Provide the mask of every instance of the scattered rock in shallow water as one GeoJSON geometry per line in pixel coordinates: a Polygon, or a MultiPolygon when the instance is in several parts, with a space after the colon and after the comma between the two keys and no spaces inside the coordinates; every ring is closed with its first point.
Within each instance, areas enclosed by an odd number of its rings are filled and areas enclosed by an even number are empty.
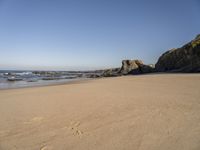
{"type": "Polygon", "coordinates": [[[105,70],[104,71],[102,75],[104,77],[113,77],[120,76],[120,72],[119,74],[120,68],[114,68],[105,70]]]}
{"type": "Polygon", "coordinates": [[[8,77],[7,80],[10,81],[22,81],[23,79],[18,77],[12,76],[13,77],[8,77]]]}
{"type": "Polygon", "coordinates": [[[98,74],[92,74],[87,76],[89,77],[87,78],[100,78],[102,76],[98,74]]]}

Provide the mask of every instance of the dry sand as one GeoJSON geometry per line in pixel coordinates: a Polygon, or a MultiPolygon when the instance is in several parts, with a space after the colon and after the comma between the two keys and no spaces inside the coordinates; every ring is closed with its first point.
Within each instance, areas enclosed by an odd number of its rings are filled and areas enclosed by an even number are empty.
{"type": "Polygon", "coordinates": [[[21,89],[5,90],[0,90],[0,150],[200,150],[200,74],[160,74],[155,75],[129,76],[123,77],[109,78],[94,80],[83,83],[21,89]]]}

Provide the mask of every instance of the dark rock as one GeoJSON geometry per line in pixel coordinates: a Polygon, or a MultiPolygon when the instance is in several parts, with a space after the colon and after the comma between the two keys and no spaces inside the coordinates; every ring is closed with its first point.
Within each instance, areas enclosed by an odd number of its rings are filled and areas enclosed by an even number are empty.
{"type": "Polygon", "coordinates": [[[122,75],[119,73],[120,69],[121,68],[114,68],[105,70],[104,71],[102,74],[103,77],[114,77],[122,75]]]}
{"type": "Polygon", "coordinates": [[[137,74],[150,73],[155,71],[153,70],[155,70],[153,65],[146,65],[140,60],[123,60],[122,62],[122,66],[120,70],[120,73],[124,75],[131,74],[137,74]]]}
{"type": "Polygon", "coordinates": [[[8,81],[20,81],[24,79],[21,78],[12,76],[12,77],[7,78],[8,81]]]}
{"type": "Polygon", "coordinates": [[[144,65],[140,65],[139,67],[142,75],[143,74],[146,73],[150,73],[155,72],[155,65],[152,64],[148,65],[142,64],[144,65]]]}
{"type": "Polygon", "coordinates": [[[57,78],[53,77],[46,77],[42,78],[42,80],[57,80],[57,78]]]}
{"type": "Polygon", "coordinates": [[[98,74],[91,74],[87,77],[90,78],[100,78],[102,76],[98,74]]]}
{"type": "Polygon", "coordinates": [[[159,59],[155,66],[157,71],[162,72],[200,72],[200,36],[199,34],[196,38],[187,44],[180,48],[174,49],[172,49],[164,53],[159,59]]]}
{"type": "Polygon", "coordinates": [[[122,62],[122,66],[120,70],[120,73],[124,75],[129,74],[134,72],[135,73],[139,73],[140,72],[139,67],[139,66],[144,64],[143,63],[141,60],[123,60],[122,62]]]}
{"type": "Polygon", "coordinates": [[[122,67],[120,68],[115,68],[104,70],[101,76],[104,77],[114,77],[124,75],[133,74],[137,74],[150,73],[155,71],[154,66],[152,65],[148,65],[142,64],[144,63],[140,60],[123,60],[122,63],[122,67]]]}

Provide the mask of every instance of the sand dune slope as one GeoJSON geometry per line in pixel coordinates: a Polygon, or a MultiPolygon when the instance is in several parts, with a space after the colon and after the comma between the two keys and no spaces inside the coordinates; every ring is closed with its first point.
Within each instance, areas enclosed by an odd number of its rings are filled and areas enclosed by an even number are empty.
{"type": "Polygon", "coordinates": [[[200,150],[200,74],[161,74],[159,75],[153,75],[131,76],[100,79],[82,83],[21,89],[5,90],[0,91],[0,150],[200,150]]]}

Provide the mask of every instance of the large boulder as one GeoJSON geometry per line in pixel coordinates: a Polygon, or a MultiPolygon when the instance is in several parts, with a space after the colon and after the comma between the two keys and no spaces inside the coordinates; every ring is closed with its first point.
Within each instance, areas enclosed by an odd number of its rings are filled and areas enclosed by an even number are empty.
{"type": "Polygon", "coordinates": [[[165,71],[174,72],[200,72],[200,36],[199,34],[196,38],[187,44],[180,48],[174,49],[172,49],[164,53],[159,59],[155,66],[157,71],[162,72],[167,72],[165,71]]]}
{"type": "Polygon", "coordinates": [[[143,62],[140,60],[123,60],[122,62],[122,66],[120,70],[120,73],[124,75],[126,74],[130,74],[132,72],[136,72],[134,73],[138,72],[139,73],[140,72],[139,67],[139,66],[143,65],[143,62]]]}
{"type": "Polygon", "coordinates": [[[122,62],[122,66],[120,70],[120,73],[124,75],[129,74],[138,74],[149,73],[154,72],[154,66],[152,65],[146,65],[140,60],[123,60],[122,62]]]}

